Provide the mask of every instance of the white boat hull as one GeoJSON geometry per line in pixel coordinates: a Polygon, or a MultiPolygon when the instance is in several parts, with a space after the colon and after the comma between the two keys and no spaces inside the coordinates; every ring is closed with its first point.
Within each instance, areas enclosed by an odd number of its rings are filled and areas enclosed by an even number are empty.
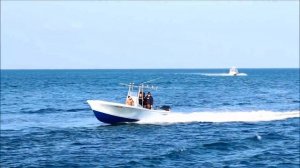
{"type": "Polygon", "coordinates": [[[169,111],[159,110],[151,110],[140,107],[130,106],[123,104],[97,100],[87,100],[88,103],[92,109],[94,113],[96,118],[100,121],[105,123],[114,124],[119,123],[136,122],[150,115],[156,114],[161,115],[165,115],[169,113],[169,111]]]}
{"type": "Polygon", "coordinates": [[[233,76],[237,76],[239,74],[235,72],[229,72],[229,75],[233,76]]]}

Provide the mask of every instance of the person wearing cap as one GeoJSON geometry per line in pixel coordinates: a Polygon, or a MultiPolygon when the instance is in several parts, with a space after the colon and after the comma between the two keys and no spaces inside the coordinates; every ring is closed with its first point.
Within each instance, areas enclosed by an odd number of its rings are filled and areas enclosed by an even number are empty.
{"type": "Polygon", "coordinates": [[[148,92],[146,97],[145,98],[145,104],[147,109],[152,109],[153,105],[153,97],[152,97],[150,92],[148,92]]]}
{"type": "Polygon", "coordinates": [[[126,105],[134,106],[134,102],[132,98],[129,96],[128,97],[126,101],[126,105]]]}

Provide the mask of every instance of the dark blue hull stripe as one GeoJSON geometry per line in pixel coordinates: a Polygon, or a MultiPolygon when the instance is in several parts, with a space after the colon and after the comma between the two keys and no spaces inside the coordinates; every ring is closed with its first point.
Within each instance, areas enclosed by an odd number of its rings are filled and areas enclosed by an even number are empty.
{"type": "Polygon", "coordinates": [[[121,117],[116,116],[112,115],[97,111],[93,110],[94,114],[99,121],[110,124],[120,123],[129,122],[136,122],[139,120],[133,119],[132,119],[121,117]]]}

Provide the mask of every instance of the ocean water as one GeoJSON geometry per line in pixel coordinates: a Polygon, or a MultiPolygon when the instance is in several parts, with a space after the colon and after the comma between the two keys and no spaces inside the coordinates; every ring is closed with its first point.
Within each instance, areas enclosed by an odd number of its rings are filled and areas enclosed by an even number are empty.
{"type": "Polygon", "coordinates": [[[300,167],[299,106],[300,102],[299,93],[299,69],[239,69],[244,74],[234,77],[226,75],[228,69],[195,69],[191,70],[1,70],[1,167],[284,167],[300,167]],[[164,105],[169,105],[173,108],[169,116],[161,117],[151,117],[134,124],[109,125],[101,123],[95,118],[86,101],[90,99],[97,99],[123,103],[128,89],[118,83],[138,83],[152,79],[161,78],[151,83],[159,87],[157,91],[151,91],[154,98],[155,106],[164,105]]]}

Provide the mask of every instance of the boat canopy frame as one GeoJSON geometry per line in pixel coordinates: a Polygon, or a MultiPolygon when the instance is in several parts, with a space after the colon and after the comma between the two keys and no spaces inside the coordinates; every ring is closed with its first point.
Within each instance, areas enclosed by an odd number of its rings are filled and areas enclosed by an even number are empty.
{"type": "MultiPolygon", "coordinates": [[[[157,86],[151,85],[146,84],[154,81],[159,79],[161,78],[155,78],[157,79],[148,80],[150,81],[143,82],[136,86],[134,83],[125,84],[123,83],[119,83],[126,86],[128,86],[128,91],[126,99],[127,101],[128,96],[132,97],[135,103],[134,102],[134,106],[138,106],[140,105],[139,102],[139,93],[142,92],[143,94],[145,89],[153,90],[157,90],[158,88],[157,86]],[[137,88],[138,92],[134,92],[135,88],[137,88]]],[[[142,101],[142,103],[141,107],[145,106],[144,105],[144,101],[142,101]]],[[[144,97],[143,98],[144,100],[144,97]]]]}

